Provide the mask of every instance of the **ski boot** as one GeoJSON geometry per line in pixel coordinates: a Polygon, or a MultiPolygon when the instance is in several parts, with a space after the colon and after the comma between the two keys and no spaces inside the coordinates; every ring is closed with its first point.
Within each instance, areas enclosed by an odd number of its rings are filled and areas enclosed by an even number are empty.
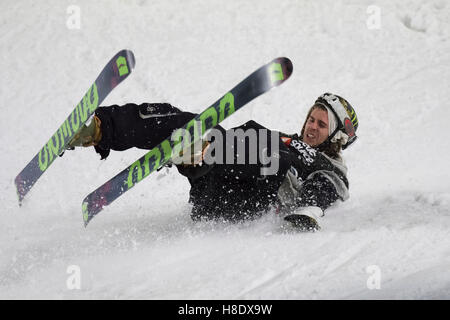
{"type": "MultiPolygon", "coordinates": [[[[77,132],[69,143],[66,147],[66,150],[73,150],[77,147],[88,147],[97,145],[100,141],[102,137],[101,128],[100,129],[101,121],[95,114],[92,120],[89,125],[83,124],[82,128],[77,132]]],[[[65,150],[58,156],[62,157],[65,151],[65,150]]]]}

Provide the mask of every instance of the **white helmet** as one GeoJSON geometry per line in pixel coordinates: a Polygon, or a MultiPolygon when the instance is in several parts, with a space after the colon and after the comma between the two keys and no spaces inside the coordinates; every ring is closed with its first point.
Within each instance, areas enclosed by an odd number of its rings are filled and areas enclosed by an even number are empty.
{"type": "Polygon", "coordinates": [[[342,139],[344,143],[342,145],[342,149],[345,149],[357,139],[357,137],[355,133],[358,127],[358,120],[355,111],[348,101],[341,97],[330,93],[326,93],[317,98],[314,104],[322,105],[332,111],[337,121],[337,126],[333,133],[331,133],[327,140],[333,142],[334,142],[338,139],[342,139]]]}

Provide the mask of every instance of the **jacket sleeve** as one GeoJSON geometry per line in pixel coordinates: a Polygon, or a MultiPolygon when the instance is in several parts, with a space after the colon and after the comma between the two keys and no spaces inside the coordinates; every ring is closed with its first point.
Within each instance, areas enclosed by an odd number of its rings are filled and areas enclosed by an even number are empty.
{"type": "Polygon", "coordinates": [[[115,105],[104,107],[100,107],[96,110],[96,114],[101,122],[101,127],[102,137],[99,143],[95,148],[96,152],[104,159],[109,155],[110,150],[121,151],[134,147],[149,150],[156,146],[163,140],[171,135],[174,130],[181,127],[190,120],[195,117],[195,113],[185,112],[167,103],[145,103],[138,105],[133,103],[129,103],[121,106],[115,105]]]}
{"type": "Polygon", "coordinates": [[[291,161],[291,167],[287,173],[285,180],[279,190],[278,196],[282,204],[291,211],[299,207],[316,206],[324,210],[331,206],[334,202],[340,199],[344,201],[348,198],[348,181],[346,177],[346,168],[343,162],[328,157],[295,137],[289,143],[289,154],[291,161]]]}

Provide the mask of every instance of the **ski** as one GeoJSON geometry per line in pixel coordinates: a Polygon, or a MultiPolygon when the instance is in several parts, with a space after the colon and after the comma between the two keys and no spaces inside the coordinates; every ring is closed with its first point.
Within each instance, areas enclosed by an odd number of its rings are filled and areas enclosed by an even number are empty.
{"type": "Polygon", "coordinates": [[[128,50],[122,50],[115,55],[106,65],[97,78],[71,113],[65,120],[55,133],[26,166],[15,178],[15,183],[20,206],[26,195],[41,176],[49,167],[53,162],[66,148],[69,142],[82,127],[91,117],[100,104],[110,92],[130,74],[135,65],[135,61],[133,53],[128,50]]]}
{"type": "Polygon", "coordinates": [[[292,62],[288,58],[283,57],[274,59],[251,74],[217,101],[179,129],[175,130],[173,134],[118,174],[91,193],[85,198],[82,204],[83,219],[85,226],[106,206],[110,204],[120,196],[159,168],[163,166],[175,156],[179,156],[185,150],[201,138],[206,131],[214,127],[219,123],[252,100],[274,87],[278,86],[289,78],[293,70],[292,62]],[[179,140],[173,141],[173,137],[179,137],[185,136],[181,144],[179,140]],[[198,130],[195,129],[197,123],[201,123],[198,130]],[[185,132],[193,133],[186,136],[185,132]]]}

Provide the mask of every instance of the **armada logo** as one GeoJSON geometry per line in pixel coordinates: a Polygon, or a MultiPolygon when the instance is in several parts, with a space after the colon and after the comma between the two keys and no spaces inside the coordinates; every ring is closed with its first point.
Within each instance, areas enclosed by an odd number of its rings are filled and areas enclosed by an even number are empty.
{"type": "Polygon", "coordinates": [[[116,61],[116,64],[118,68],[119,74],[119,76],[122,76],[128,74],[129,72],[127,64],[126,58],[122,57],[124,56],[119,56],[116,61]]]}
{"type": "Polygon", "coordinates": [[[270,79],[271,83],[275,83],[284,80],[284,76],[281,64],[279,63],[272,63],[269,68],[270,79]]]}
{"type": "Polygon", "coordinates": [[[94,83],[73,111],[69,117],[39,152],[38,159],[39,168],[43,173],[54,160],[56,156],[60,155],[66,145],[74,136],[79,129],[81,125],[87,121],[97,108],[99,103],[99,99],[97,85],[94,83]]]}

